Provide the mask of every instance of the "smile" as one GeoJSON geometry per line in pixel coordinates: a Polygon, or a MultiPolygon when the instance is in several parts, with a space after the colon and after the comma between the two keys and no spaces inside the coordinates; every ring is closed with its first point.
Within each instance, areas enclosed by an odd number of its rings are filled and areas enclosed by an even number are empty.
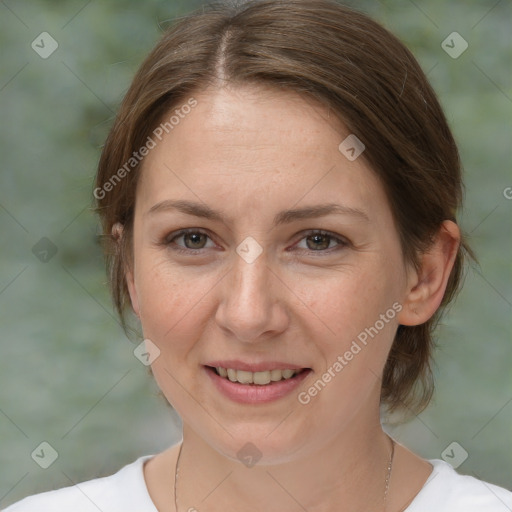
{"type": "Polygon", "coordinates": [[[271,382],[275,382],[292,378],[295,375],[303,370],[284,369],[284,370],[279,369],[255,372],[253,372],[228,368],[216,367],[215,370],[218,376],[229,379],[232,382],[238,382],[242,384],[247,384],[266,385],[271,382]]]}
{"type": "Polygon", "coordinates": [[[265,403],[282,398],[292,393],[299,385],[312,371],[310,368],[294,369],[277,369],[253,372],[229,368],[205,366],[204,367],[208,375],[213,381],[217,390],[226,397],[238,403],[265,403]]]}

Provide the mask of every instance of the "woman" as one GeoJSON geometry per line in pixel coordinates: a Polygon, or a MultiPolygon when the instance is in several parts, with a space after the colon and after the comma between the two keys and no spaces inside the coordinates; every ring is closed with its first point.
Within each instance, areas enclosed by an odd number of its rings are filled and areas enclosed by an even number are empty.
{"type": "Polygon", "coordinates": [[[423,410],[432,395],[430,365],[433,327],[459,288],[466,253],[471,255],[455,219],[463,195],[458,151],[438,101],[414,57],[394,36],[364,15],[327,0],[264,0],[233,6],[215,5],[183,19],[166,33],[142,65],[126,95],[101,155],[94,193],[106,240],[105,246],[114,301],[121,318],[130,307],[140,321],[145,341],[145,357],[161,390],[183,420],[183,440],[160,454],[143,456],[114,475],[27,498],[8,508],[7,512],[52,510],[153,511],[258,511],[262,510],[456,512],[512,510],[512,492],[472,477],[458,475],[444,460],[424,460],[388,436],[381,427],[380,411],[423,410]]]}

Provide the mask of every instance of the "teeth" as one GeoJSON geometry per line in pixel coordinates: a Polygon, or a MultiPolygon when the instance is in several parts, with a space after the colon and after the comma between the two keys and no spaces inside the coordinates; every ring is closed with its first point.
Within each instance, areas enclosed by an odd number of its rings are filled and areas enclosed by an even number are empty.
{"type": "Polygon", "coordinates": [[[253,375],[251,372],[238,370],[236,373],[236,380],[241,383],[244,384],[248,384],[253,383],[253,375]]]}
{"type": "Polygon", "coordinates": [[[294,370],[290,369],[280,370],[280,369],[268,371],[256,372],[242,371],[244,370],[227,369],[220,367],[216,367],[216,372],[222,377],[227,378],[232,382],[238,382],[244,384],[251,384],[264,385],[284,379],[289,379],[301,371],[302,370],[294,370]]]}
{"type": "Polygon", "coordinates": [[[271,381],[271,372],[269,371],[264,371],[262,372],[256,372],[252,374],[252,381],[254,384],[261,385],[265,385],[270,383],[271,381]]]}
{"type": "Polygon", "coordinates": [[[285,379],[287,379],[293,376],[295,372],[295,371],[290,369],[286,369],[284,370],[283,370],[282,374],[285,379]]]}
{"type": "Polygon", "coordinates": [[[282,376],[282,371],[280,370],[273,370],[271,371],[270,372],[270,376],[272,381],[277,381],[281,380],[282,376]]]}

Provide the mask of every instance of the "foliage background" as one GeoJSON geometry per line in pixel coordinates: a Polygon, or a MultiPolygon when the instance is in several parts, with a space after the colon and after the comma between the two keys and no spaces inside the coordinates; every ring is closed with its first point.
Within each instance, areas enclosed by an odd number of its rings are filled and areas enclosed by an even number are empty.
{"type": "MultiPolygon", "coordinates": [[[[101,251],[97,241],[97,221],[91,213],[92,183],[100,150],[114,114],[135,70],[170,21],[200,5],[200,1],[41,1],[0,1],[0,135],[1,166],[0,181],[0,347],[0,505],[4,507],[30,494],[113,473],[142,454],[158,453],[179,439],[180,418],[166,405],[146,369],[132,354],[137,342],[127,340],[116,321],[108,295],[101,251]],[[44,471],[29,456],[42,441],[48,441],[60,454],[56,462],[44,471]],[[31,42],[44,30],[58,40],[59,48],[45,61],[32,50],[31,42]],[[43,237],[49,238],[59,251],[45,264],[35,257],[31,249],[43,237]]],[[[461,297],[440,326],[436,368],[437,394],[429,409],[405,425],[387,427],[398,440],[426,458],[441,458],[442,451],[455,440],[470,454],[457,470],[512,489],[512,373],[511,315],[512,301],[512,203],[503,193],[511,185],[511,3],[507,1],[366,1],[350,3],[369,13],[399,36],[417,57],[439,95],[461,149],[466,181],[466,207],[460,219],[481,262],[469,271],[461,297]],[[459,32],[470,45],[458,59],[450,58],[440,44],[453,31],[459,32]]]]}

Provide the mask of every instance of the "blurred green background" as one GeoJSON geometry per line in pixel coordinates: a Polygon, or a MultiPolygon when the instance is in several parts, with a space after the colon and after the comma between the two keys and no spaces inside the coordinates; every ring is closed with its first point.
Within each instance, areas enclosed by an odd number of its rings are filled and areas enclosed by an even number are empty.
{"type": "MultiPolygon", "coordinates": [[[[0,324],[1,328],[0,387],[0,508],[27,495],[112,473],[139,456],[161,451],[179,439],[180,419],[164,402],[146,369],[132,354],[138,341],[126,339],[112,311],[97,234],[97,220],[91,212],[92,183],[101,147],[120,101],[136,69],[171,20],[202,4],[194,1],[65,1],[0,1],[0,133],[1,169],[0,178],[0,324]],[[47,469],[39,468],[30,455],[43,440],[58,450],[58,459],[47,469]],[[43,60],[30,45],[41,32],[47,32],[59,43],[56,52],[43,60]],[[32,251],[36,243],[46,245],[49,261],[41,262],[32,251]]],[[[436,396],[429,409],[405,425],[386,427],[399,441],[426,458],[441,458],[442,451],[455,440],[469,455],[457,470],[512,489],[512,314],[512,198],[511,153],[512,137],[511,38],[512,4],[508,1],[365,1],[348,3],[369,13],[400,37],[418,58],[438,94],[460,147],[466,178],[466,205],[460,220],[481,262],[468,271],[464,290],[439,329],[436,396]],[[440,45],[455,30],[469,43],[468,49],[455,60],[440,45]]]]}

